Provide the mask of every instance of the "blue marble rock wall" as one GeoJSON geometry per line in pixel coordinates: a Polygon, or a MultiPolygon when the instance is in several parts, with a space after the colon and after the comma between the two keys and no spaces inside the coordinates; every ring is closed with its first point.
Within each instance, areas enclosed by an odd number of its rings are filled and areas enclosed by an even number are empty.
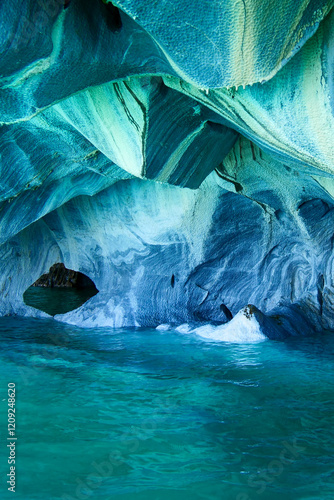
{"type": "Polygon", "coordinates": [[[243,86],[269,80],[297,51],[316,30],[320,22],[333,6],[333,2],[304,0],[300,1],[286,0],[277,1],[245,0],[238,2],[231,0],[185,0],[181,1],[165,0],[154,2],[150,0],[113,0],[113,4],[118,6],[146,31],[161,50],[173,69],[185,80],[198,86],[209,88],[243,86]]]}
{"type": "Polygon", "coordinates": [[[333,259],[334,137],[333,78],[334,30],[332,1],[268,2],[264,5],[260,0],[196,2],[165,0],[158,2],[119,0],[109,3],[85,0],[35,2],[3,0],[0,7],[0,314],[45,315],[23,304],[23,291],[56,262],[63,262],[67,267],[84,273],[94,281],[100,293],[78,309],[56,319],[84,326],[135,326],[202,322],[238,324],[239,318],[252,316],[261,331],[272,338],[334,328],[332,266],[333,259]]]}
{"type": "Polygon", "coordinates": [[[197,191],[139,179],[122,180],[92,197],[79,196],[64,204],[24,230],[2,247],[8,265],[2,274],[1,287],[9,291],[3,312],[32,313],[20,300],[25,289],[57,260],[65,263],[66,267],[82,272],[91,278],[100,292],[80,308],[57,319],[84,326],[103,326],[158,325],[162,323],[180,324],[186,322],[226,322],[249,302],[281,327],[283,322],[285,331],[291,334],[309,333],[310,326],[317,329],[334,327],[331,303],[333,299],[332,268],[332,199],[310,175],[303,176],[275,161],[246,139],[240,138],[220,169],[210,174],[197,191]],[[17,274],[14,270],[20,266],[25,272],[17,274]]]}

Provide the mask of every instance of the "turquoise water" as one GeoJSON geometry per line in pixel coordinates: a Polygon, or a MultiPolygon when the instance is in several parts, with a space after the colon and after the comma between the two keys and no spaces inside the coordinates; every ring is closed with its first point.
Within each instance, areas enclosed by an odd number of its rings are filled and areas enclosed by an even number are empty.
{"type": "Polygon", "coordinates": [[[24,294],[24,302],[28,305],[41,310],[53,316],[56,314],[64,314],[79,307],[98,292],[95,287],[75,288],[64,288],[66,287],[54,288],[36,287],[30,286],[24,294]]]}
{"type": "Polygon", "coordinates": [[[333,398],[334,336],[329,335],[244,345],[208,342],[194,335],[144,329],[122,330],[85,330],[48,320],[0,318],[0,358],[1,396],[0,429],[2,440],[0,463],[1,497],[19,500],[93,499],[104,500],[253,500],[321,500],[334,498],[333,457],[334,453],[333,398]],[[17,437],[16,452],[16,495],[6,491],[7,457],[7,386],[10,381],[16,384],[17,437]]]}

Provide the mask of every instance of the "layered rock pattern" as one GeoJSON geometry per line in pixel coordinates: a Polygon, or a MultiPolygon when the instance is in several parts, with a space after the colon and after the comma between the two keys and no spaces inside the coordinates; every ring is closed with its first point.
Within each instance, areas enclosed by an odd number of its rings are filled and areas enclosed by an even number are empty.
{"type": "Polygon", "coordinates": [[[240,324],[249,319],[253,329],[273,338],[334,328],[333,249],[334,160],[333,139],[334,128],[333,87],[334,21],[331,1],[269,2],[265,9],[262,2],[247,0],[240,2],[154,2],[122,0],[109,4],[84,0],[12,3],[6,0],[1,5],[0,156],[0,314],[46,315],[23,304],[24,290],[58,261],[92,279],[100,292],[77,310],[56,319],[84,326],[149,326],[201,322],[240,324]]]}

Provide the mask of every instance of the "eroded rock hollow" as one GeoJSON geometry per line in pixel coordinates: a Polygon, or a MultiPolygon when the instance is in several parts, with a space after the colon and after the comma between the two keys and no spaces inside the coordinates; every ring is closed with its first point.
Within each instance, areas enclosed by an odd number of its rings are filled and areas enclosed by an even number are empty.
{"type": "Polygon", "coordinates": [[[334,329],[333,239],[334,235],[334,0],[272,0],[264,5],[261,0],[227,1],[119,0],[107,3],[97,0],[51,0],[44,2],[2,0],[0,8],[0,122],[0,315],[46,316],[23,303],[23,292],[57,261],[84,274],[93,281],[100,292],[78,309],[55,319],[83,326],[151,326],[197,322],[236,324],[240,315],[255,321],[262,332],[270,338],[334,329]]]}

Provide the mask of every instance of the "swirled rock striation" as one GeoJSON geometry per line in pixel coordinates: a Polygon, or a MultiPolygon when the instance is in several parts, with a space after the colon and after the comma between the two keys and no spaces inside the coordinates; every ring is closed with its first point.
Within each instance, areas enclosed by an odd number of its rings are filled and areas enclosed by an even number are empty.
{"type": "Polygon", "coordinates": [[[232,2],[117,0],[109,2],[81,0],[37,2],[4,0],[0,7],[0,315],[48,316],[24,303],[22,293],[56,262],[91,278],[100,292],[75,311],[56,316],[57,320],[88,327],[110,326],[117,327],[170,325],[218,340],[255,338],[277,338],[334,329],[333,234],[334,212],[334,13],[332,0],[274,1],[245,0],[232,2]]]}

